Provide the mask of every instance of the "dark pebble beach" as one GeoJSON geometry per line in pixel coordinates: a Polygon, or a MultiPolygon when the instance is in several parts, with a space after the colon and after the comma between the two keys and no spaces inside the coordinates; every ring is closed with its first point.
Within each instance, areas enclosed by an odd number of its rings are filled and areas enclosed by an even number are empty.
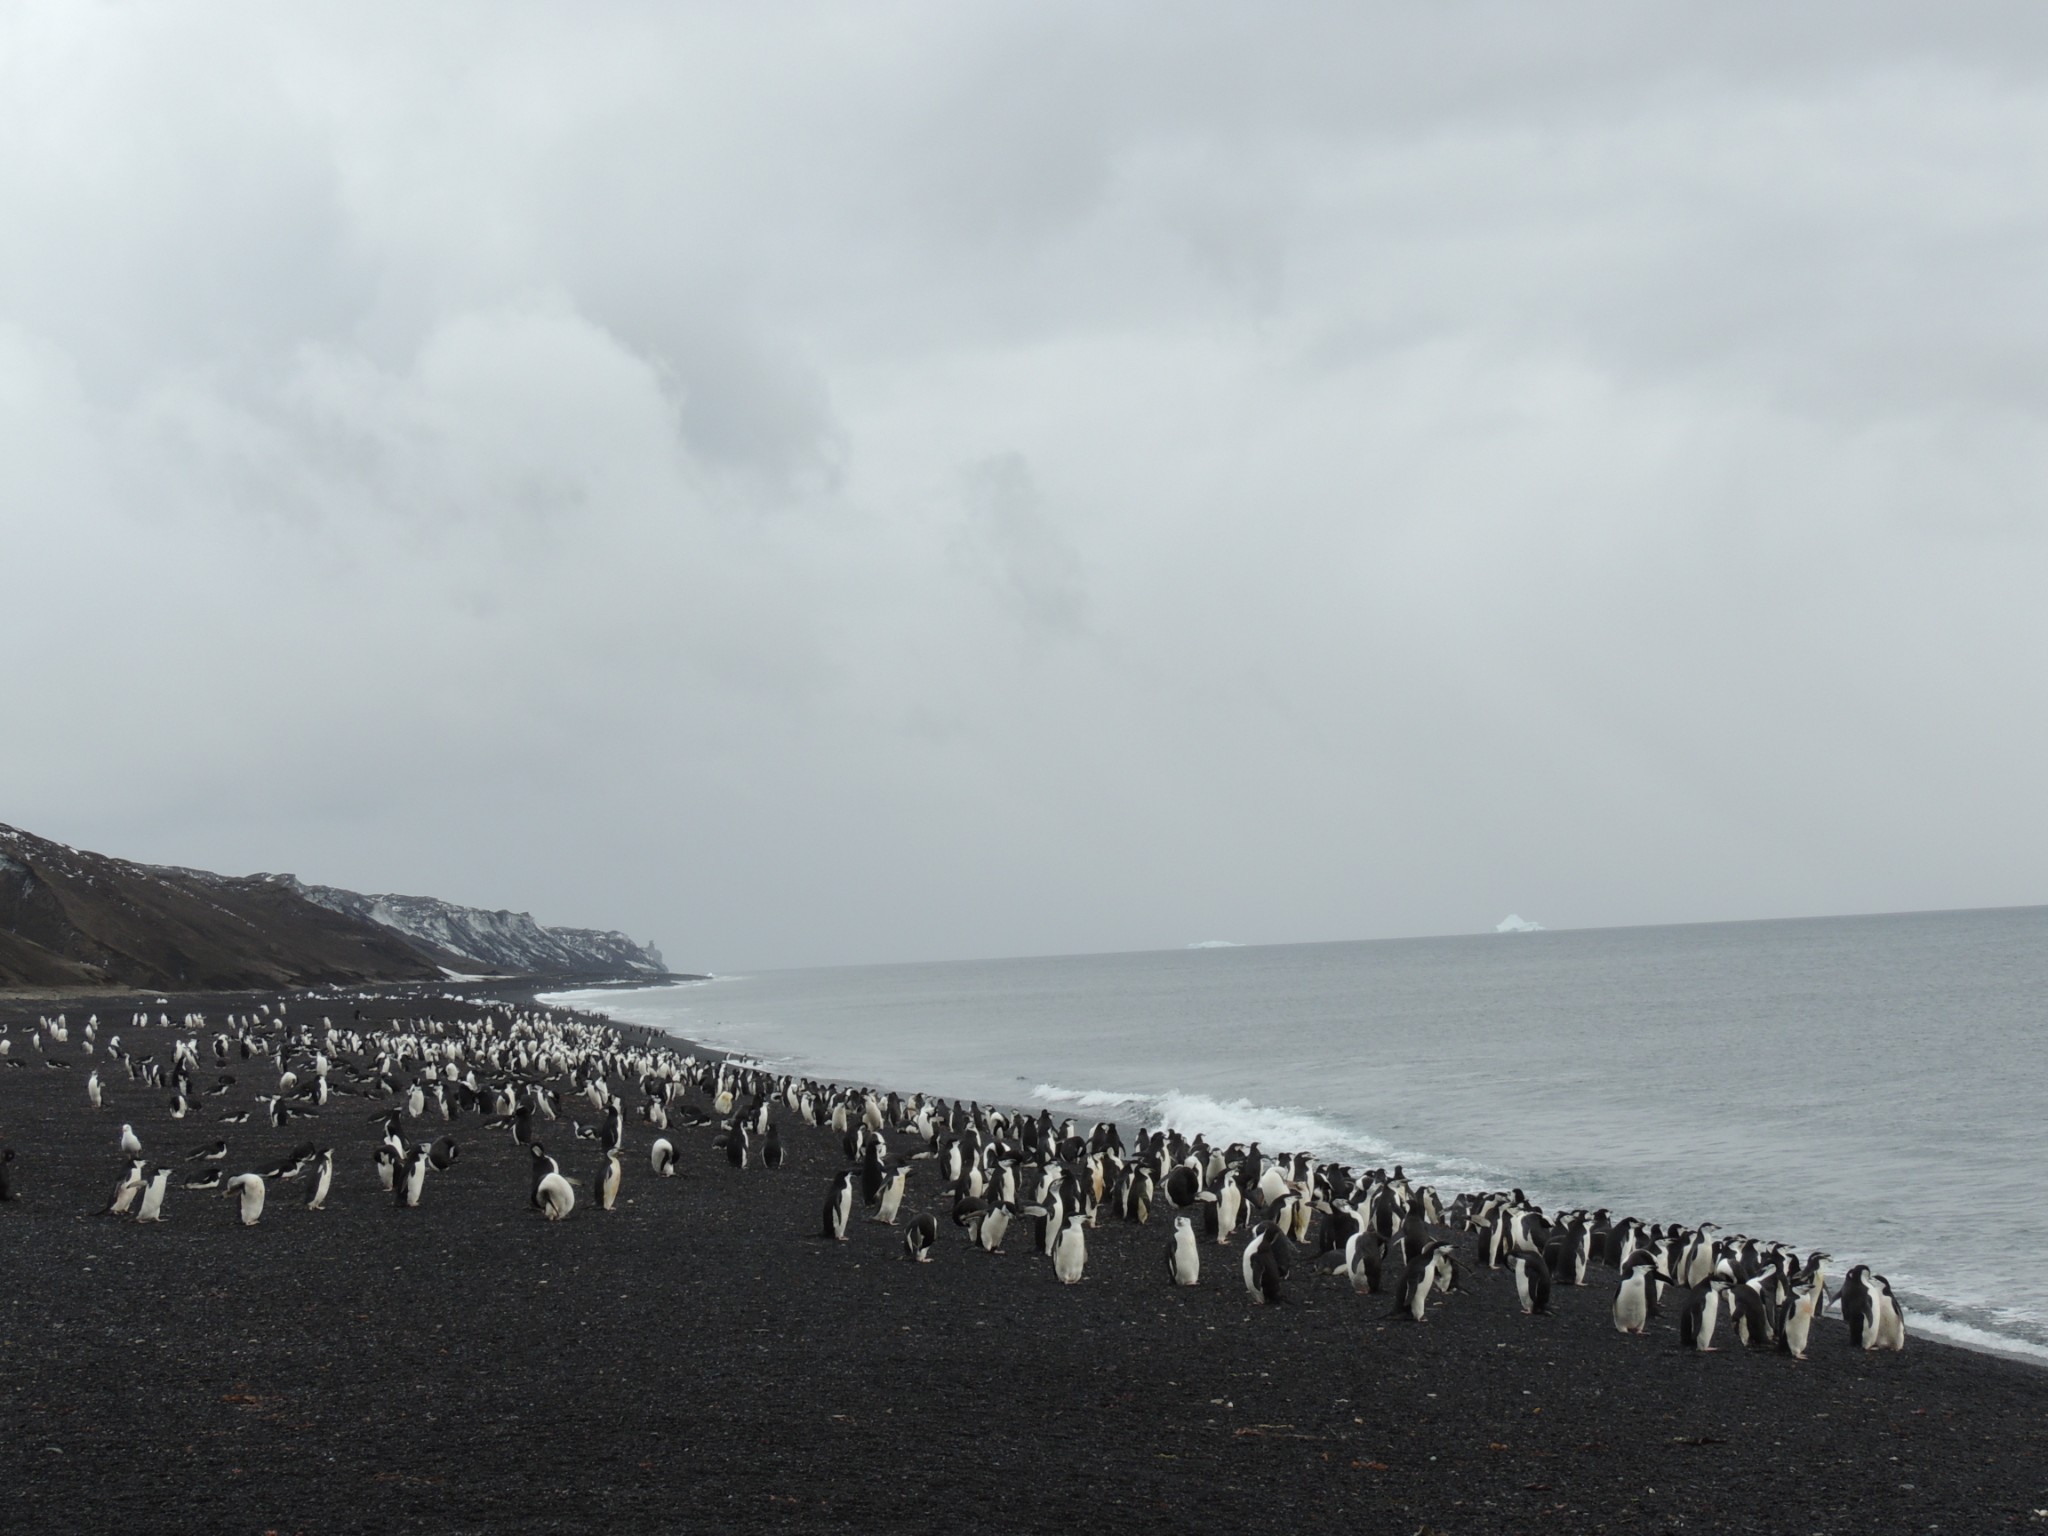
{"type": "MultiPolygon", "coordinates": [[[[8,1429],[0,1532],[437,1532],[909,1530],[1926,1532],[2048,1528],[2048,1371],[1915,1338],[1901,1355],[1854,1352],[1837,1317],[1822,1322],[1807,1362],[1737,1348],[1725,1323],[1715,1355],[1680,1350],[1673,1303],[1643,1339],[1614,1332],[1612,1271],[1558,1295],[1553,1316],[1522,1317],[1506,1273],[1477,1271],[1420,1326],[1298,1262],[1279,1307],[1251,1306],[1231,1248],[1203,1245],[1199,1288],[1166,1283],[1167,1212],[1089,1232],[1086,1279],[1063,1287],[1020,1222],[1001,1257],[982,1254],[950,1222],[934,1164],[917,1164],[904,1212],[939,1211],[942,1241],[930,1265],[905,1261],[901,1233],[857,1215],[845,1245],[817,1236],[828,1181],[846,1165],[838,1139],[781,1113],[787,1168],[733,1170],[704,1127],[672,1127],[681,1176],[651,1176],[648,1125],[629,1120],[624,1191],[613,1213],[596,1199],[602,1153],[559,1123],[540,1133],[580,1189],[572,1216],[551,1224],[530,1208],[526,1152],[475,1116],[412,1123],[407,1134],[457,1136],[459,1162],[428,1180],[421,1209],[396,1209],[372,1167],[381,1102],[347,1096],[288,1128],[217,1122],[276,1084],[267,1063],[236,1063],[237,1088],[173,1122],[164,1090],[143,1087],[77,1047],[88,1010],[131,1049],[167,1050],[174,1030],[128,1028],[130,1012],[245,1012],[265,998],[0,999],[21,1068],[0,1068],[0,1145],[14,1148],[14,1200],[0,1207],[0,1412],[8,1429]],[[228,1174],[267,1166],[305,1138],[337,1149],[327,1209],[306,1211],[304,1182],[273,1181],[260,1226],[242,1227],[232,1198],[180,1189],[186,1151],[225,1134],[228,1174]],[[101,1215],[124,1165],[116,1140],[124,1120],[176,1172],[160,1226],[101,1215]],[[27,1024],[62,1008],[73,1029],[58,1070],[26,1047],[27,1024]],[[84,1081],[100,1066],[107,1105],[89,1108],[84,1081]]],[[[368,1025],[403,1017],[477,1017],[475,1002],[393,996],[363,1005],[368,1025]]],[[[346,1016],[357,1003],[293,998],[290,1017],[346,1016]]],[[[1644,1219],[1709,1219],[1713,1212],[1643,1212],[1644,1219]]]]}

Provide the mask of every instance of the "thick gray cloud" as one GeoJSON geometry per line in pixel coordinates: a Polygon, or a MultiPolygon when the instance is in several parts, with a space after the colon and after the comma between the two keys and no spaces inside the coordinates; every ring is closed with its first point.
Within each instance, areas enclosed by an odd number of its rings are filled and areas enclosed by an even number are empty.
{"type": "Polygon", "coordinates": [[[2033,6],[963,7],[87,6],[63,0],[0,16],[0,819],[113,853],[532,908],[543,920],[623,926],[704,967],[1468,931],[1514,911],[1569,925],[2043,901],[2044,555],[2048,20],[2033,6]]]}

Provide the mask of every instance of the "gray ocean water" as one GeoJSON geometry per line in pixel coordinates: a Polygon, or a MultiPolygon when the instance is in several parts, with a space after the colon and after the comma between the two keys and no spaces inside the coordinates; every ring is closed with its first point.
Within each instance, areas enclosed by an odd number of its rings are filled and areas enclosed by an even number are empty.
{"type": "Polygon", "coordinates": [[[2048,1360],[2048,1070],[2048,907],[1987,911],[806,970],[730,977],[675,987],[559,996],[811,1075],[1109,1119],[1372,1163],[1397,1162],[1446,1188],[1520,1186],[1546,1206],[1601,1206],[1653,1220],[1718,1221],[1724,1228],[1831,1250],[1840,1266],[1866,1260],[1891,1277],[1920,1332],[2048,1360]]]}

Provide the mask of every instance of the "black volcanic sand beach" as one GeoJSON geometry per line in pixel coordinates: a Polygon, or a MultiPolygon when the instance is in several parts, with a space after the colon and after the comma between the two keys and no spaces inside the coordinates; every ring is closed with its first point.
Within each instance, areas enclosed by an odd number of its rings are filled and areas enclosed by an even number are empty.
{"type": "MultiPolygon", "coordinates": [[[[399,1211],[377,1185],[371,1101],[340,1097],[314,1123],[218,1126],[219,1108],[275,1086],[262,1063],[237,1062],[235,1093],[173,1123],[164,1093],[113,1075],[103,1111],[88,1108],[78,1030],[89,1006],[130,1049],[166,1050],[171,1030],[125,1028],[134,998],[69,1003],[71,1070],[44,1067],[21,1027],[55,1002],[0,1002],[24,1068],[0,1070],[0,1144],[14,1146],[17,1201],[0,1208],[0,1403],[7,1434],[0,1531],[488,1532],[813,1529],[1548,1531],[1785,1531],[2048,1529],[2048,1372],[1915,1339],[1902,1356],[1855,1353],[1830,1317],[1806,1363],[1732,1349],[1702,1359],[1679,1351],[1668,1313],[1644,1340],[1611,1329],[1612,1272],[1560,1297],[1555,1317],[1520,1317],[1505,1273],[1478,1273],[1421,1327],[1298,1265],[1282,1307],[1248,1306],[1232,1250],[1203,1246],[1203,1285],[1176,1291],[1163,1278],[1168,1219],[1093,1231],[1084,1283],[1062,1287],[1019,1223],[1004,1257],[982,1255],[947,1221],[931,1265],[902,1261],[899,1232],[859,1218],[845,1246],[816,1237],[828,1179],[845,1165],[837,1139],[781,1116],[792,1165],[780,1173],[729,1168],[705,1128],[672,1128],[684,1175],[651,1178],[646,1125],[631,1123],[621,1208],[598,1209],[598,1152],[557,1124],[541,1133],[582,1187],[573,1216],[551,1225],[529,1207],[525,1153],[473,1115],[454,1122],[461,1161],[429,1179],[422,1209],[399,1211]],[[274,1181],[261,1226],[243,1229],[231,1198],[172,1188],[160,1227],[98,1215],[116,1184],[124,1119],[166,1161],[225,1133],[230,1173],[267,1164],[307,1136],[338,1149],[327,1210],[303,1210],[304,1184],[274,1181]]],[[[470,1004],[386,1000],[365,1013],[474,1016],[470,1004]]],[[[937,1175],[920,1163],[906,1208],[933,1208],[937,1175]]],[[[170,1001],[210,1016],[254,1006],[240,998],[170,1001]]],[[[290,1014],[344,1017],[352,1003],[293,1001],[290,1014]]]]}

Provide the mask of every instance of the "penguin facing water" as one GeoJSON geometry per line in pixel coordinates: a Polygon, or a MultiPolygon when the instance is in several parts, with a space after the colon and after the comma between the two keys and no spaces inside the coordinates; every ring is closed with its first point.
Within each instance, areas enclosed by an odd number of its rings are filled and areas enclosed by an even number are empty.
{"type": "Polygon", "coordinates": [[[1903,1350],[1905,1341],[1903,1313],[1886,1278],[1877,1274],[1867,1265],[1858,1264],[1847,1271],[1837,1297],[1843,1318],[1849,1329],[1851,1347],[1866,1350],[1903,1350]]]}

